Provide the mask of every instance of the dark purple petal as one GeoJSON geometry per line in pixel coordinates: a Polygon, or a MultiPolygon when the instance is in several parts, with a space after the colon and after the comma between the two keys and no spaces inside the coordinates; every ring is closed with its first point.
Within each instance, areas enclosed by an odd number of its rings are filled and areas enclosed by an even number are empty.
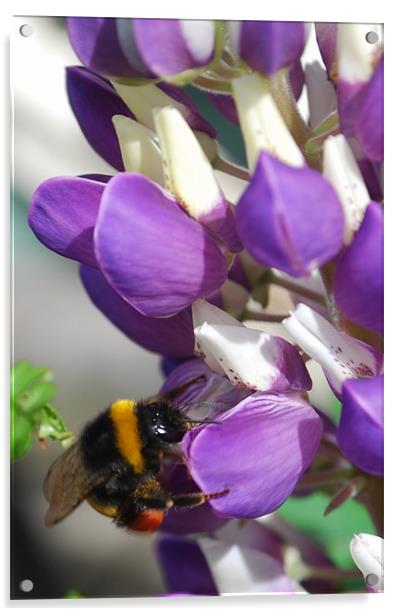
{"type": "Polygon", "coordinates": [[[28,216],[29,224],[37,238],[50,249],[63,256],[79,261],[88,265],[96,267],[96,260],[93,248],[93,233],[102,194],[106,184],[85,178],[73,177],[56,177],[45,181],[38,188],[33,195],[28,216]]]}
{"type": "Polygon", "coordinates": [[[292,66],[289,72],[289,80],[292,90],[294,98],[297,100],[299,99],[304,85],[305,80],[305,76],[303,68],[300,60],[297,60],[292,66]]]}
{"type": "Polygon", "coordinates": [[[112,123],[112,116],[117,115],[123,115],[135,119],[133,115],[109,82],[84,67],[72,66],[67,68],[67,78],[66,82],[69,101],[81,129],[88,142],[97,153],[112,166],[120,171],[125,170],[115,129],[112,123]]]}
{"type": "Polygon", "coordinates": [[[207,92],[207,96],[209,99],[222,114],[231,122],[239,126],[239,120],[235,104],[233,99],[230,95],[226,94],[221,94],[214,92],[207,92]]]}
{"type": "Polygon", "coordinates": [[[289,66],[299,59],[303,51],[305,43],[305,25],[300,22],[244,21],[240,23],[239,44],[239,54],[250,67],[267,75],[271,75],[280,69],[289,66]]]}
{"type": "Polygon", "coordinates": [[[156,85],[169,96],[186,107],[185,119],[191,128],[208,134],[212,138],[217,138],[217,132],[213,126],[204,118],[200,114],[194,101],[182,88],[166,82],[161,82],[156,85]]]}
{"type": "Polygon", "coordinates": [[[145,63],[152,72],[160,76],[171,76],[192,69],[203,67],[211,61],[214,54],[215,26],[212,22],[194,21],[188,21],[173,19],[132,19],[133,34],[138,50],[145,63]]]}
{"type": "Polygon", "coordinates": [[[356,160],[359,167],[368,190],[371,200],[379,202],[383,201],[383,192],[381,182],[381,164],[372,161],[366,158],[356,160]]]}
{"type": "Polygon", "coordinates": [[[161,358],[160,367],[162,374],[166,377],[186,360],[186,358],[182,358],[171,356],[166,355],[161,358]]]}
{"type": "Polygon", "coordinates": [[[118,38],[117,21],[115,18],[77,17],[68,17],[67,22],[68,33],[72,45],[77,55],[83,64],[94,71],[107,76],[117,76],[121,77],[140,76],[144,74],[129,63],[122,49],[118,38]]]}
{"type": "Polygon", "coordinates": [[[188,467],[195,481],[205,493],[219,492],[229,488],[229,493],[210,502],[219,514],[229,517],[256,518],[276,510],[292,493],[297,482],[311,462],[318,448],[322,431],[322,422],[313,409],[302,399],[294,395],[257,393],[244,400],[231,410],[218,416],[219,425],[209,424],[193,430],[186,435],[182,443],[188,462],[188,467]]]}
{"type": "Polygon", "coordinates": [[[191,311],[187,308],[173,317],[165,319],[160,319],[144,316],[136,310],[114,291],[100,271],[87,266],[81,266],[80,273],[82,282],[90,298],[97,308],[117,327],[132,340],[148,350],[158,353],[167,354],[172,354],[177,357],[189,357],[193,355],[194,345],[193,329],[191,311]]]}
{"type": "Polygon", "coordinates": [[[384,141],[383,130],[383,105],[384,99],[383,86],[384,62],[382,57],[373,75],[359,99],[358,111],[355,123],[355,133],[367,157],[375,161],[383,161],[383,145],[384,141]]]}
{"type": "Polygon", "coordinates": [[[315,26],[317,42],[320,50],[321,55],[329,76],[334,78],[336,70],[335,65],[336,47],[337,23],[316,23],[315,26]]]}
{"type": "Polygon", "coordinates": [[[243,244],[253,258],[264,265],[277,268],[295,277],[307,276],[315,269],[337,254],[341,247],[344,230],[343,211],[333,188],[319,173],[306,167],[297,168],[289,166],[263,151],[260,155],[255,172],[249,185],[240,199],[236,209],[236,220],[238,232],[243,244]]]}
{"type": "Polygon", "coordinates": [[[100,267],[113,288],[135,308],[147,316],[166,317],[176,314],[191,304],[195,299],[206,296],[217,290],[227,276],[227,264],[225,258],[203,226],[185,214],[173,199],[156,184],[139,174],[121,173],[112,179],[105,188],[95,232],[96,253],[100,267]]]}
{"type": "MultiPolygon", "coordinates": [[[[227,520],[216,515],[208,502],[202,505],[191,509],[170,510],[163,523],[160,528],[160,531],[181,535],[200,532],[214,532],[226,524],[227,520]]],[[[187,494],[199,492],[199,488],[191,478],[185,465],[180,464],[164,472],[162,479],[170,494],[187,494]]]]}
{"type": "Polygon", "coordinates": [[[340,78],[337,83],[338,107],[340,123],[340,131],[348,138],[353,137],[355,133],[354,125],[357,119],[359,112],[360,100],[365,87],[365,82],[357,82],[351,83],[340,78]]]}
{"type": "Polygon", "coordinates": [[[341,449],[351,462],[366,472],[376,475],[383,475],[383,375],[365,379],[353,379],[345,381],[342,394],[342,411],[338,428],[338,442],[341,449]]]}
{"type": "Polygon", "coordinates": [[[346,316],[356,323],[375,331],[382,332],[383,328],[383,211],[379,204],[372,202],[367,209],[362,223],[352,242],[337,264],[334,285],[334,295],[339,306],[346,316]]]}
{"type": "Polygon", "coordinates": [[[196,542],[192,540],[184,538],[164,536],[159,539],[155,544],[158,557],[168,589],[171,593],[199,595],[219,595],[214,582],[206,560],[201,550],[196,542]]]}

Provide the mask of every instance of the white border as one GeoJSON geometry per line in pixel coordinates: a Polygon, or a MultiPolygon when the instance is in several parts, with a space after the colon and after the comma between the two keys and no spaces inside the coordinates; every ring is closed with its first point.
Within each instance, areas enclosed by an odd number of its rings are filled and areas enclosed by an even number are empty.
{"type": "MultiPolygon", "coordinates": [[[[0,166],[3,191],[0,225],[4,235],[1,245],[1,284],[3,301],[2,308],[3,341],[9,340],[9,256],[9,146],[4,136],[9,134],[8,53],[8,37],[11,15],[35,15],[128,16],[128,6],[133,8],[137,17],[162,17],[256,19],[322,21],[351,21],[367,23],[384,22],[386,55],[385,67],[386,183],[386,237],[385,241],[386,281],[386,349],[385,426],[386,474],[385,593],[380,595],[356,595],[237,597],[182,599],[115,599],[60,601],[20,601],[8,602],[8,579],[9,575],[8,552],[8,493],[9,469],[4,452],[8,451],[7,434],[3,424],[0,431],[3,441],[1,460],[5,462],[3,481],[5,489],[1,511],[1,527],[4,532],[0,562],[1,604],[19,611],[28,607],[33,613],[48,607],[53,610],[70,609],[80,612],[84,609],[95,613],[98,609],[115,607],[132,610],[162,609],[166,613],[187,610],[194,614],[212,607],[231,613],[248,607],[252,612],[265,614],[267,610],[292,610],[299,614],[337,615],[337,611],[343,608],[360,609],[365,616],[389,607],[389,602],[397,600],[395,593],[399,585],[395,524],[398,518],[398,484],[397,469],[399,465],[397,451],[399,434],[399,396],[397,392],[399,335],[396,329],[398,309],[397,287],[399,278],[397,266],[400,261],[398,252],[400,228],[398,214],[400,206],[396,179],[400,172],[398,168],[399,155],[397,151],[399,103],[396,87],[399,78],[398,59],[399,22],[396,18],[395,3],[373,2],[358,3],[346,1],[324,2],[320,0],[273,2],[246,0],[242,3],[210,0],[203,0],[195,4],[175,0],[159,3],[147,0],[144,4],[117,0],[107,3],[79,0],[40,0],[2,2],[0,18],[0,26],[5,80],[2,100],[3,106],[2,155],[4,159],[0,166]]],[[[8,345],[3,343],[1,375],[7,374],[9,365],[8,345]]],[[[2,411],[6,412],[8,401],[7,377],[0,385],[3,400],[2,411]]]]}

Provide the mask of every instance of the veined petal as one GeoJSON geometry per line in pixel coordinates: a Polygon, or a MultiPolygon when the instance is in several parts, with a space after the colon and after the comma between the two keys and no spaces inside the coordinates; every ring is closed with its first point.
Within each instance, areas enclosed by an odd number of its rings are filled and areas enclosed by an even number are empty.
{"type": "Polygon", "coordinates": [[[108,81],[84,67],[71,66],[66,68],[66,84],[69,101],[83,134],[93,149],[98,154],[112,166],[120,171],[125,170],[111,118],[115,115],[121,115],[134,119],[131,112],[108,81]]]}
{"type": "Polygon", "coordinates": [[[368,586],[372,591],[377,592],[383,591],[384,575],[384,540],[378,536],[365,533],[359,533],[354,536],[350,543],[350,552],[355,563],[362,573],[368,586]]]}
{"type": "Polygon", "coordinates": [[[235,387],[263,391],[285,391],[289,389],[298,390],[310,389],[312,384],[304,363],[297,351],[291,344],[279,337],[270,335],[265,332],[245,327],[204,323],[201,327],[195,327],[195,338],[199,348],[206,350],[204,359],[212,370],[215,360],[235,387]],[[207,361],[210,354],[213,362],[207,361]]]}
{"type": "Polygon", "coordinates": [[[323,168],[323,175],[334,187],[343,208],[345,224],[344,241],[345,245],[349,245],[353,238],[354,232],[356,232],[360,226],[367,206],[370,202],[370,197],[362,176],[351,149],[343,135],[329,136],[324,143],[323,168]]]}
{"type": "Polygon", "coordinates": [[[270,76],[280,69],[291,65],[299,59],[304,49],[306,38],[305,24],[301,22],[255,21],[230,22],[230,34],[233,45],[237,54],[253,69],[270,76]]]}
{"type": "Polygon", "coordinates": [[[117,20],[113,18],[79,17],[68,17],[67,22],[68,33],[72,45],[76,53],[83,64],[89,68],[101,74],[108,76],[130,77],[133,76],[152,76],[147,70],[141,71],[140,67],[136,67],[129,62],[121,46],[118,35],[117,20]]]}
{"type": "Polygon", "coordinates": [[[377,475],[383,475],[383,379],[383,375],[364,379],[349,379],[344,382],[342,393],[342,410],[337,435],[339,447],[350,461],[365,472],[377,475]]]}
{"type": "Polygon", "coordinates": [[[33,195],[28,216],[29,224],[37,238],[50,249],[61,255],[81,262],[96,268],[97,262],[94,254],[93,243],[93,234],[102,195],[106,185],[102,182],[76,177],[56,177],[45,181],[37,189],[33,195]]]}
{"type": "Polygon", "coordinates": [[[290,133],[275,103],[266,81],[260,76],[254,73],[237,78],[232,81],[233,95],[237,109],[246,149],[247,160],[250,171],[254,170],[261,151],[265,150],[290,165],[297,167],[303,167],[305,162],[300,150],[290,133]]]}
{"type": "Polygon", "coordinates": [[[332,187],[319,173],[306,167],[295,168],[281,162],[266,152],[262,152],[255,172],[249,186],[243,194],[236,208],[236,219],[239,235],[247,251],[258,262],[281,270],[292,276],[308,276],[315,269],[337,254],[342,246],[343,230],[344,226],[342,208],[332,187]]]}
{"type": "Polygon", "coordinates": [[[141,314],[112,289],[100,270],[83,265],[80,269],[80,276],[85,289],[95,306],[117,327],[132,340],[148,350],[158,353],[172,355],[176,357],[189,357],[193,355],[194,339],[190,309],[187,308],[173,317],[164,319],[148,317],[141,314]]]}
{"type": "Polygon", "coordinates": [[[253,518],[262,516],[277,509],[293,491],[297,482],[311,462],[318,448],[322,430],[322,423],[315,411],[303,400],[295,395],[263,393],[257,392],[244,400],[231,410],[218,416],[219,425],[209,424],[189,432],[183,439],[182,446],[185,452],[192,477],[204,492],[209,493],[230,489],[227,494],[211,501],[212,507],[220,514],[230,517],[253,518]]]}
{"type": "Polygon", "coordinates": [[[134,38],[139,51],[147,67],[157,75],[166,77],[178,74],[182,72],[202,67],[208,64],[214,57],[216,29],[215,22],[203,20],[151,19],[133,19],[132,24],[134,38]]]}
{"type": "Polygon", "coordinates": [[[304,304],[298,304],[295,310],[289,318],[285,319],[282,323],[285,328],[302,349],[311,357],[320,364],[323,369],[328,373],[330,382],[336,391],[340,394],[343,383],[346,379],[370,377],[379,373],[382,365],[382,359],[378,351],[359,341],[338,331],[323,317],[304,304]]]}
{"type": "Polygon", "coordinates": [[[191,304],[195,299],[209,295],[219,288],[227,275],[227,263],[219,248],[201,225],[186,215],[174,200],[163,191],[159,186],[143,176],[135,174],[124,173],[116,176],[108,183],[104,193],[96,225],[95,238],[96,252],[100,266],[110,285],[135,308],[147,316],[162,317],[172,316],[191,304]]]}
{"type": "Polygon", "coordinates": [[[337,264],[333,288],[336,301],[343,312],[353,321],[369,329],[379,332],[383,332],[383,211],[379,204],[371,202],[367,209],[362,223],[352,242],[337,264]]]}
{"type": "Polygon", "coordinates": [[[194,134],[179,111],[172,107],[165,107],[154,112],[154,119],[164,162],[164,179],[166,188],[172,193],[191,216],[200,222],[214,235],[224,241],[232,252],[239,252],[242,247],[236,232],[234,216],[217,182],[211,165],[198,142],[194,134]]]}
{"type": "Polygon", "coordinates": [[[357,116],[355,123],[355,133],[368,158],[375,161],[383,161],[383,146],[384,142],[383,125],[383,116],[384,112],[383,107],[384,98],[383,85],[383,77],[384,67],[383,56],[359,100],[359,104],[357,116]]]}
{"type": "Polygon", "coordinates": [[[117,115],[112,118],[113,125],[116,131],[125,170],[129,172],[137,172],[142,174],[161,185],[163,184],[163,177],[162,158],[160,150],[154,134],[149,129],[130,118],[121,115],[117,115]]]}

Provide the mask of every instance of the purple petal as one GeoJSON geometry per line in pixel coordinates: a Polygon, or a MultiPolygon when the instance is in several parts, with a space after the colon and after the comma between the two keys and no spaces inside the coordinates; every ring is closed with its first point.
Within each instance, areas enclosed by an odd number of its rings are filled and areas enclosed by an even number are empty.
{"type": "Polygon", "coordinates": [[[124,170],[121,154],[116,132],[111,120],[114,115],[122,115],[136,119],[109,82],[82,66],[67,66],[67,89],[69,101],[76,118],[83,133],[95,152],[119,171],[124,170]]]}
{"type": "Polygon", "coordinates": [[[201,595],[219,595],[205,558],[201,550],[196,542],[192,540],[184,538],[164,536],[156,542],[156,550],[168,589],[171,593],[201,595]]]}
{"type": "Polygon", "coordinates": [[[286,165],[264,151],[260,155],[256,169],[249,186],[243,194],[236,208],[236,221],[239,235],[246,249],[255,260],[269,267],[275,267],[294,277],[308,276],[311,272],[337,254],[341,247],[344,230],[343,211],[333,188],[319,173],[306,167],[296,168],[286,165]]]}
{"type": "Polygon", "coordinates": [[[352,321],[375,331],[382,332],[383,328],[383,211],[379,204],[372,202],[367,209],[362,223],[351,244],[337,263],[334,285],[334,293],[336,301],[341,309],[352,321]]]}
{"type": "Polygon", "coordinates": [[[230,517],[255,518],[276,510],[292,493],[297,482],[311,462],[318,448],[322,430],[322,422],[311,406],[298,397],[281,394],[257,393],[247,398],[232,409],[218,417],[219,425],[210,424],[190,432],[185,436],[182,445],[188,460],[188,464],[192,477],[205,493],[211,493],[230,489],[228,494],[211,501],[213,508],[222,515],[230,517]]]}
{"type": "Polygon", "coordinates": [[[206,94],[208,98],[223,115],[231,122],[239,126],[239,120],[235,104],[233,99],[230,95],[226,94],[221,94],[214,92],[207,92],[206,94]]]}
{"type": "Polygon", "coordinates": [[[192,69],[204,66],[210,62],[214,54],[215,26],[213,22],[179,20],[175,19],[134,19],[132,25],[134,38],[139,51],[145,63],[152,72],[160,76],[171,76],[192,69]]]}
{"type": "Polygon", "coordinates": [[[384,62],[382,57],[371,79],[365,88],[359,100],[358,112],[355,123],[355,133],[368,158],[375,161],[383,161],[383,145],[384,141],[383,132],[383,103],[384,99],[383,88],[383,84],[384,62]]]}
{"type": "Polygon", "coordinates": [[[84,178],[74,177],[57,177],[44,181],[34,193],[31,202],[28,218],[29,223],[36,237],[50,249],[61,255],[95,267],[97,263],[93,248],[93,232],[105,183],[84,178]]]}
{"type": "Polygon", "coordinates": [[[186,358],[180,358],[166,355],[161,358],[160,367],[162,374],[166,377],[185,361],[186,361],[186,358]]]}
{"type": "Polygon", "coordinates": [[[355,379],[348,380],[344,383],[342,396],[343,396],[342,412],[338,428],[338,443],[343,452],[351,462],[366,472],[376,475],[383,475],[383,375],[365,379],[355,379]]]}
{"type": "Polygon", "coordinates": [[[374,162],[366,158],[356,160],[359,167],[368,190],[371,200],[379,202],[383,201],[383,194],[381,182],[381,170],[382,164],[374,162]]]}
{"type": "Polygon", "coordinates": [[[96,253],[102,271],[113,288],[135,308],[147,316],[162,317],[172,316],[187,307],[197,298],[206,296],[217,290],[227,276],[226,259],[201,224],[186,215],[173,199],[155,183],[138,174],[124,173],[116,176],[108,183],[105,189],[97,222],[95,235],[96,253]]]}
{"type": "Polygon", "coordinates": [[[351,83],[340,78],[337,83],[338,105],[340,124],[340,130],[348,138],[353,137],[355,133],[354,126],[356,120],[359,114],[360,100],[365,87],[365,82],[357,82],[351,83]]]}
{"type": "Polygon", "coordinates": [[[336,47],[337,25],[336,23],[316,23],[315,26],[317,42],[320,50],[321,55],[329,76],[334,79],[336,70],[335,65],[336,47]]]}
{"type": "Polygon", "coordinates": [[[127,77],[134,76],[143,76],[143,73],[129,63],[122,49],[118,36],[117,21],[115,18],[75,17],[68,17],[67,22],[68,33],[72,45],[76,53],[83,64],[94,71],[104,75],[111,76],[127,77]]]}
{"type": "Polygon", "coordinates": [[[67,89],[69,101],[81,129],[88,142],[97,153],[112,166],[120,171],[125,170],[116,133],[112,121],[113,115],[123,115],[135,119],[133,115],[109,82],[84,67],[72,66],[67,68],[67,89]]]}
{"type": "Polygon", "coordinates": [[[242,21],[240,27],[238,53],[251,68],[270,76],[280,69],[289,66],[299,59],[303,51],[305,43],[305,25],[300,22],[286,22],[242,21]]]}
{"type": "Polygon", "coordinates": [[[183,89],[166,82],[161,82],[156,85],[169,96],[175,100],[185,105],[186,109],[185,119],[191,128],[208,134],[212,138],[217,138],[217,132],[213,126],[204,118],[200,114],[194,101],[183,89]]]}
{"type": "MultiPolygon", "coordinates": [[[[227,523],[227,519],[216,516],[209,502],[200,506],[190,509],[170,510],[163,523],[160,528],[160,531],[168,532],[179,535],[183,535],[200,532],[213,532],[220,528],[227,523]]],[[[175,466],[163,475],[163,484],[167,486],[169,493],[176,494],[187,494],[199,492],[199,488],[194,481],[190,479],[188,471],[185,465],[181,464],[175,466]]]]}
{"type": "Polygon", "coordinates": [[[189,357],[193,355],[194,341],[191,312],[188,308],[173,317],[165,319],[159,319],[145,316],[137,311],[112,289],[100,271],[87,266],[81,266],[80,273],[82,282],[90,298],[97,308],[117,327],[132,340],[150,351],[163,354],[172,354],[176,357],[189,357]]]}
{"type": "Polygon", "coordinates": [[[289,80],[292,90],[294,98],[297,100],[299,99],[305,82],[305,76],[303,68],[300,60],[297,60],[292,66],[289,72],[289,80]]]}

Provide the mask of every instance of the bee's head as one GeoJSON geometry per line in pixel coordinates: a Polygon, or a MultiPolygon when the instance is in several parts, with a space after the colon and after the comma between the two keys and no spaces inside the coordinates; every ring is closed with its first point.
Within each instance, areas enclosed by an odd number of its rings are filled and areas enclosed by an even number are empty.
{"type": "Polygon", "coordinates": [[[176,443],[180,442],[185,434],[191,426],[188,423],[189,419],[175,406],[165,401],[159,401],[144,405],[143,416],[148,436],[161,440],[168,443],[176,443]]]}

